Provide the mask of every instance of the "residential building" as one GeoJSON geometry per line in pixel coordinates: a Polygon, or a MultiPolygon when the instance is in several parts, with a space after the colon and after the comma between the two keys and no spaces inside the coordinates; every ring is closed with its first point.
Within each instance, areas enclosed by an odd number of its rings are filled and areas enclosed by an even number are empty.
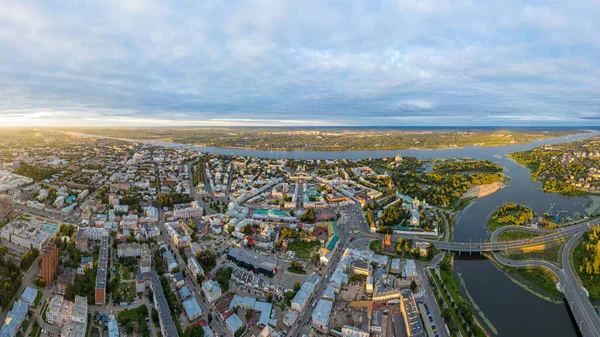
{"type": "Polygon", "coordinates": [[[195,257],[191,256],[193,257],[188,258],[188,267],[190,271],[193,275],[195,277],[197,277],[197,275],[202,275],[204,274],[204,270],[195,257]]]}
{"type": "Polygon", "coordinates": [[[294,297],[291,302],[291,308],[300,312],[305,308],[308,303],[310,297],[319,282],[320,278],[318,274],[314,273],[306,279],[294,297]]]}
{"type": "Polygon", "coordinates": [[[5,337],[15,337],[17,334],[21,325],[26,318],[29,306],[26,302],[22,301],[20,300],[15,301],[12,309],[8,313],[4,321],[3,325],[0,329],[0,336],[5,337]]]}
{"type": "Polygon", "coordinates": [[[148,285],[152,290],[154,306],[159,315],[159,323],[161,330],[162,336],[167,337],[178,337],[177,329],[170,313],[170,309],[164,294],[164,292],[158,276],[156,272],[148,272],[150,273],[138,274],[136,276],[136,292],[143,292],[148,285]]]}
{"type": "Polygon", "coordinates": [[[46,314],[46,318],[49,323],[58,327],[62,328],[70,319],[71,314],[71,310],[73,303],[68,301],[61,295],[55,294],[51,299],[48,305],[46,314]]]}
{"type": "Polygon", "coordinates": [[[58,267],[58,249],[54,243],[49,242],[42,251],[42,263],[41,265],[42,277],[47,285],[50,285],[53,281],[57,271],[58,267]]]}
{"type": "Polygon", "coordinates": [[[106,302],[106,289],[107,273],[108,263],[109,243],[109,239],[108,235],[102,237],[100,245],[100,251],[97,270],[95,290],[95,301],[96,305],[104,305],[106,302]]]}
{"type": "Polygon", "coordinates": [[[65,295],[67,287],[70,285],[74,284],[75,275],[76,271],[72,268],[65,268],[64,272],[60,275],[59,276],[57,280],[57,293],[61,295],[65,295]]]}
{"type": "Polygon", "coordinates": [[[259,274],[263,274],[273,278],[277,264],[276,260],[267,256],[261,255],[248,250],[236,247],[232,247],[227,255],[227,259],[233,262],[237,265],[252,271],[259,274]]]}
{"type": "Polygon", "coordinates": [[[324,299],[320,299],[317,304],[313,311],[311,318],[312,318],[312,326],[319,329],[326,331],[329,329],[329,317],[331,313],[333,306],[333,302],[329,300],[324,299]]]}
{"type": "Polygon", "coordinates": [[[369,337],[369,333],[358,329],[358,328],[347,326],[346,325],[342,327],[342,337],[369,337]]]}
{"type": "Polygon", "coordinates": [[[202,313],[202,310],[195,298],[192,297],[182,303],[187,316],[190,321],[193,321],[199,318],[202,313]]]}
{"type": "Polygon", "coordinates": [[[202,284],[202,290],[205,296],[209,302],[213,302],[218,298],[220,297],[222,293],[219,285],[216,281],[209,279],[205,280],[202,284]]]}
{"type": "Polygon", "coordinates": [[[401,300],[400,307],[405,323],[407,337],[422,337],[426,336],[422,326],[417,305],[412,294],[412,291],[408,289],[401,291],[401,300]]]}
{"type": "Polygon", "coordinates": [[[203,216],[203,211],[202,207],[198,205],[197,201],[193,201],[190,203],[180,204],[174,205],[174,210],[173,214],[175,218],[180,218],[178,219],[186,218],[184,219],[197,218],[203,216]]]}

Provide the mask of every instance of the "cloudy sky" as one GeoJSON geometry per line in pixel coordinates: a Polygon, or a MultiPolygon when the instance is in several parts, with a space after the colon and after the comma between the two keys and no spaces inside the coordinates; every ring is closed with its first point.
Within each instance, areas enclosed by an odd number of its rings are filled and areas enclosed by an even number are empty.
{"type": "Polygon", "coordinates": [[[0,0],[0,123],[4,125],[175,126],[206,125],[519,125],[600,125],[600,0],[557,1],[475,0],[470,1],[420,0],[360,1],[286,0],[239,1],[228,0],[156,1],[150,0],[20,1],[0,0]]]}

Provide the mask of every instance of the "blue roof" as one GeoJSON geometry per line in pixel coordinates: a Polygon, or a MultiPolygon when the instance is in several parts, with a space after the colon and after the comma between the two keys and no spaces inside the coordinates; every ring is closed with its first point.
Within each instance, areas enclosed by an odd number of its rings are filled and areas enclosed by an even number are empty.
{"type": "Polygon", "coordinates": [[[26,287],[21,296],[21,300],[22,299],[26,302],[30,303],[30,304],[34,303],[35,300],[37,295],[38,290],[34,288],[27,286],[29,287],[26,287]]]}
{"type": "Polygon", "coordinates": [[[119,333],[118,324],[116,320],[110,320],[108,323],[108,329],[109,337],[119,337],[119,333]]]}
{"type": "Polygon", "coordinates": [[[173,275],[174,280],[177,282],[185,281],[184,280],[183,273],[179,272],[173,275]]]}
{"type": "Polygon", "coordinates": [[[0,330],[0,336],[14,336],[25,318],[29,307],[27,303],[20,300],[14,302],[13,309],[8,313],[6,317],[5,322],[9,322],[4,324],[0,330]]]}
{"type": "Polygon", "coordinates": [[[197,318],[202,312],[202,310],[195,298],[191,298],[183,302],[183,305],[187,315],[190,320],[197,318]]]}
{"type": "Polygon", "coordinates": [[[75,199],[75,197],[76,196],[72,195],[68,197],[67,196],[66,201],[71,201],[75,199]]]}
{"type": "Polygon", "coordinates": [[[238,315],[234,313],[226,319],[226,323],[230,331],[234,332],[238,330],[239,328],[244,326],[241,320],[238,316],[238,315]]]}
{"type": "Polygon", "coordinates": [[[179,291],[180,297],[184,300],[188,299],[192,295],[190,290],[188,286],[183,286],[179,291]]]}

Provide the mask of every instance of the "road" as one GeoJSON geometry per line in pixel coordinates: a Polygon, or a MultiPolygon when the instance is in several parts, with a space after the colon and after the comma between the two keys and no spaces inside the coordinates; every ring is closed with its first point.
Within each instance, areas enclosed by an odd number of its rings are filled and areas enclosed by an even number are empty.
{"type": "MultiPolygon", "coordinates": [[[[527,267],[536,266],[546,268],[556,275],[560,283],[561,288],[583,336],[600,336],[600,318],[596,313],[594,308],[583,290],[578,278],[572,269],[571,262],[571,257],[573,248],[582,236],[582,233],[578,233],[570,238],[565,245],[561,257],[563,269],[550,262],[541,260],[524,260],[518,261],[509,259],[504,257],[497,252],[492,253],[496,260],[504,265],[512,267],[527,267]]],[[[492,235],[493,241],[497,236],[492,235]]]]}
{"type": "MultiPolygon", "coordinates": [[[[444,253],[440,253],[430,262],[415,261],[417,272],[422,281],[422,284],[425,295],[422,301],[427,304],[435,324],[437,328],[438,335],[441,337],[449,337],[444,327],[445,323],[442,317],[440,307],[435,300],[435,296],[427,278],[425,268],[429,266],[437,266],[444,257],[444,253]]],[[[429,323],[426,319],[422,324],[428,325],[429,323]]]]}

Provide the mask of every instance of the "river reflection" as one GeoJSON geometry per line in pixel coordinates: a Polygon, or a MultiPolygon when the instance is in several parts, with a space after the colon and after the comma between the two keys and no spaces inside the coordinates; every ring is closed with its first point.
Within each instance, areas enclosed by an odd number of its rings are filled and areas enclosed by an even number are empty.
{"type": "MultiPolygon", "coordinates": [[[[537,336],[547,336],[574,337],[579,335],[569,315],[566,304],[553,304],[526,291],[519,285],[512,281],[490,261],[485,259],[464,260],[460,258],[454,261],[454,274],[460,274],[471,296],[490,322],[498,330],[498,336],[524,337],[537,336]]],[[[482,320],[477,316],[478,320],[483,324],[482,320]]]]}

